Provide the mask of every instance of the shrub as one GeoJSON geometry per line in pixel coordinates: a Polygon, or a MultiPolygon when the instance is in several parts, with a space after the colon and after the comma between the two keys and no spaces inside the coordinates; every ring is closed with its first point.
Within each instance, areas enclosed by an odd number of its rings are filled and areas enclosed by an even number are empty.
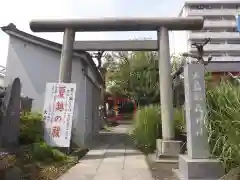
{"type": "Polygon", "coordinates": [[[40,143],[34,143],[33,146],[33,151],[32,151],[34,159],[38,160],[42,160],[51,158],[52,154],[52,148],[47,145],[47,144],[43,142],[38,142],[40,143]]]}
{"type": "Polygon", "coordinates": [[[43,130],[42,115],[39,113],[33,112],[29,112],[31,113],[25,113],[21,114],[20,121],[20,143],[23,144],[31,144],[35,142],[38,142],[43,140],[43,130]]]}
{"type": "Polygon", "coordinates": [[[239,86],[234,85],[227,81],[222,83],[213,89],[210,89],[207,93],[207,103],[208,113],[207,124],[209,135],[209,141],[211,150],[213,154],[221,159],[227,171],[230,169],[240,165],[240,141],[239,137],[240,133],[240,90],[239,86]]]}
{"type": "Polygon", "coordinates": [[[20,123],[20,143],[23,144],[27,144],[30,149],[29,153],[30,153],[34,160],[41,161],[46,161],[50,162],[57,161],[63,161],[67,159],[67,156],[63,153],[56,149],[46,144],[43,139],[43,125],[42,116],[40,113],[34,112],[31,112],[27,113],[23,113],[21,114],[20,123]]]}
{"type": "Polygon", "coordinates": [[[180,138],[178,137],[182,135],[186,132],[185,129],[185,121],[184,110],[181,108],[175,108],[174,111],[174,118],[173,116],[174,121],[175,133],[176,138],[180,138]]]}
{"type": "Polygon", "coordinates": [[[33,148],[33,155],[34,159],[41,161],[47,161],[45,160],[52,161],[62,161],[66,160],[67,156],[63,153],[61,152],[57,149],[53,148],[49,146],[44,142],[40,142],[38,143],[34,143],[33,148]]]}
{"type": "MultiPolygon", "coordinates": [[[[135,115],[134,120],[132,135],[134,139],[135,143],[143,152],[148,153],[153,152],[156,148],[156,139],[161,138],[162,133],[161,118],[161,110],[159,105],[149,105],[151,106],[146,106],[139,109],[138,110],[135,115]]],[[[181,135],[184,134],[185,130],[184,111],[180,108],[179,108],[174,109],[174,123],[176,139],[182,140],[182,139],[181,135]]]]}
{"type": "Polygon", "coordinates": [[[142,150],[147,153],[147,152],[151,152],[155,150],[156,146],[156,139],[161,137],[161,117],[159,109],[159,106],[155,105],[151,105],[149,106],[143,107],[137,111],[134,118],[134,122],[132,134],[133,137],[136,145],[142,150]]]}

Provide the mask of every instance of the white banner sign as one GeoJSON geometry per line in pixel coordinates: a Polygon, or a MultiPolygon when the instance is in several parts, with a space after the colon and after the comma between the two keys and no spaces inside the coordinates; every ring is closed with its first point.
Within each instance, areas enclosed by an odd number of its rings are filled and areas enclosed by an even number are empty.
{"type": "Polygon", "coordinates": [[[70,145],[71,134],[72,124],[72,118],[74,110],[74,105],[76,88],[76,84],[70,83],[47,83],[46,86],[45,98],[43,111],[44,127],[44,138],[47,144],[54,147],[69,147],[70,145]]]}

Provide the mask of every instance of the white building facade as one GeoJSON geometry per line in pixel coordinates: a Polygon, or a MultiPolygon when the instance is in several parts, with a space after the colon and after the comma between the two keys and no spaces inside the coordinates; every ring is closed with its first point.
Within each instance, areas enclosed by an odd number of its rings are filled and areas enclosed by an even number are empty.
{"type": "Polygon", "coordinates": [[[186,32],[186,46],[188,52],[196,52],[196,48],[191,48],[191,43],[196,42],[202,42],[206,38],[211,38],[210,43],[204,47],[205,52],[206,60],[208,55],[213,55],[213,61],[229,61],[227,62],[236,61],[240,61],[240,34],[236,28],[236,16],[240,11],[240,0],[233,1],[229,0],[230,1],[197,1],[185,2],[184,6],[179,16],[183,17],[202,16],[205,18],[204,27],[201,31],[192,31],[186,32]]]}
{"type": "MultiPolygon", "coordinates": [[[[9,41],[8,54],[6,68],[6,73],[4,81],[5,85],[9,84],[13,78],[19,77],[22,84],[22,93],[27,96],[33,99],[33,103],[32,110],[41,112],[43,108],[45,88],[47,82],[58,82],[58,78],[61,53],[61,44],[53,42],[31,35],[19,30],[13,25],[3,27],[2,30],[9,35],[9,41]]],[[[74,52],[72,64],[72,83],[76,83],[76,95],[73,119],[72,139],[74,143],[80,146],[84,144],[88,144],[94,136],[99,130],[101,125],[99,111],[99,105],[101,105],[101,92],[102,78],[91,57],[87,52],[74,52]]]]}

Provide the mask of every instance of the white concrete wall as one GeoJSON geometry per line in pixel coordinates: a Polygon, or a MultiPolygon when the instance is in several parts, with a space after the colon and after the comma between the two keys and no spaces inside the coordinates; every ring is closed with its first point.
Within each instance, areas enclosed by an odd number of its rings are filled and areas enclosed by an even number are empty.
{"type": "Polygon", "coordinates": [[[4,86],[4,79],[5,77],[0,75],[0,86],[4,86]]]}
{"type": "Polygon", "coordinates": [[[101,93],[96,86],[100,86],[99,85],[97,82],[96,76],[94,74],[93,69],[92,69],[89,67],[87,71],[88,75],[88,78],[86,78],[86,100],[87,98],[86,107],[85,119],[86,121],[86,132],[87,140],[91,142],[91,138],[100,130],[100,122],[99,106],[101,102],[100,102],[99,98],[101,97],[101,93]]]}
{"type": "MultiPolygon", "coordinates": [[[[45,86],[47,82],[57,82],[60,62],[60,52],[55,51],[23,41],[23,40],[14,37],[10,37],[9,42],[9,46],[7,62],[6,69],[5,84],[8,84],[13,78],[18,77],[20,78],[22,85],[22,93],[27,96],[33,98],[33,110],[38,111],[42,111],[44,99],[45,86]]],[[[77,84],[77,88],[75,104],[73,120],[73,139],[75,143],[79,145],[85,141],[87,134],[90,134],[89,123],[90,125],[92,120],[90,117],[86,119],[85,116],[87,109],[92,110],[93,107],[90,105],[85,106],[88,101],[86,94],[87,90],[85,85],[88,80],[87,79],[82,71],[83,66],[80,59],[74,56],[72,67],[72,82],[77,84]]]]}

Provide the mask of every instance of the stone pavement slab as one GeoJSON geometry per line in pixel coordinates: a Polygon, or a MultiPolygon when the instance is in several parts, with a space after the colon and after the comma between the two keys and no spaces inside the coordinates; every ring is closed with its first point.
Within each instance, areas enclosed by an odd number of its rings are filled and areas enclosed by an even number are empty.
{"type": "Polygon", "coordinates": [[[101,145],[89,151],[85,157],[81,159],[79,163],[73,167],[65,174],[57,180],[153,180],[151,173],[148,166],[144,155],[139,151],[133,148],[133,146],[129,140],[130,137],[126,134],[126,130],[130,127],[125,125],[114,128],[114,132],[110,133],[100,133],[101,145]]]}

